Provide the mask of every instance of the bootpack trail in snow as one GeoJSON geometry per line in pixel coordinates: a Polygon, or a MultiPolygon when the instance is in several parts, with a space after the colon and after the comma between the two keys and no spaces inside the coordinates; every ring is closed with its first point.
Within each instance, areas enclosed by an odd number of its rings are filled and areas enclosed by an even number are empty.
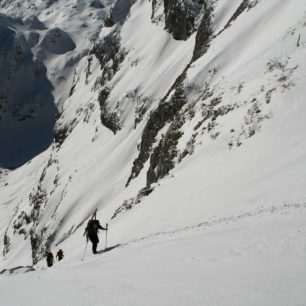
{"type": "Polygon", "coordinates": [[[306,212],[306,203],[286,203],[282,205],[277,207],[273,206],[266,208],[260,208],[256,210],[246,212],[233,216],[226,216],[183,227],[177,228],[172,230],[156,232],[146,236],[131,240],[125,243],[117,244],[100,251],[96,254],[103,254],[113,250],[122,248],[131,247],[136,244],[147,241],[160,238],[167,236],[173,236],[182,234],[187,232],[198,231],[204,231],[209,229],[220,225],[237,223],[237,222],[250,219],[251,218],[262,217],[272,215],[280,214],[278,215],[289,214],[300,210],[302,214],[306,212]]]}
{"type": "MultiPolygon", "coordinates": [[[[166,237],[171,237],[190,232],[198,232],[207,230],[218,226],[234,224],[243,221],[247,221],[251,219],[264,217],[271,215],[287,215],[298,211],[304,214],[306,211],[306,203],[287,203],[277,207],[273,206],[266,208],[260,208],[255,210],[242,213],[241,214],[221,217],[195,224],[166,231],[162,231],[158,232],[122,243],[115,244],[104,249],[99,250],[96,255],[103,255],[114,250],[118,250],[124,248],[130,248],[136,245],[152,240],[160,239],[166,237]]],[[[82,261],[89,257],[87,256],[82,257],[82,261]]],[[[33,268],[31,271],[37,271],[41,269],[35,269],[33,268]]],[[[5,275],[9,275],[13,273],[3,273],[5,275]]],[[[19,271],[17,272],[21,273],[24,271],[19,271]]],[[[29,271],[29,270],[23,272],[25,273],[29,271]]],[[[88,256],[91,258],[93,256],[88,256]]]]}

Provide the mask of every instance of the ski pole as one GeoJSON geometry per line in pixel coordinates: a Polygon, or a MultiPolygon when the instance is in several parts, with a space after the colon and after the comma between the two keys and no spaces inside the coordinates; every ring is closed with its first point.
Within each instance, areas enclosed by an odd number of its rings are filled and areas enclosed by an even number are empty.
{"type": "Polygon", "coordinates": [[[85,249],[81,260],[83,261],[84,260],[87,247],[88,243],[88,239],[87,237],[86,242],[85,249]]]}
{"type": "Polygon", "coordinates": [[[108,229],[108,225],[106,222],[106,230],[105,243],[105,249],[107,249],[107,237],[108,229]]]}

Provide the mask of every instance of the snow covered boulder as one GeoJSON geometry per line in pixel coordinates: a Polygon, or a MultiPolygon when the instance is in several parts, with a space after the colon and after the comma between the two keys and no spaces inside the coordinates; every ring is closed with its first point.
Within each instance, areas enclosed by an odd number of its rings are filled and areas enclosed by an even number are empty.
{"type": "Polygon", "coordinates": [[[38,16],[33,15],[28,17],[23,21],[24,25],[25,25],[29,27],[29,29],[36,30],[43,30],[47,29],[45,25],[36,17],[38,16]]]}
{"type": "Polygon", "coordinates": [[[92,2],[91,0],[90,7],[98,9],[104,8],[104,5],[98,0],[93,0],[92,2]]]}
{"type": "Polygon", "coordinates": [[[67,33],[62,30],[59,28],[55,28],[48,31],[42,41],[41,46],[43,49],[51,53],[58,54],[63,54],[70,51],[75,50],[76,46],[74,42],[67,33]]]}

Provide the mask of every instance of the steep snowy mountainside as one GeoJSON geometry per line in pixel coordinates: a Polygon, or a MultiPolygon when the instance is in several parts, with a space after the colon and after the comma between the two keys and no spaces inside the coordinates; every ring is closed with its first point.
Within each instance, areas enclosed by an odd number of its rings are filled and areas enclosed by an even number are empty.
{"type": "MultiPolygon", "coordinates": [[[[144,202],[136,208],[134,213],[122,217],[120,221],[120,236],[124,228],[132,228],[137,231],[143,231],[143,223],[153,232],[162,228],[177,227],[185,223],[191,224],[218,215],[244,211],[246,207],[254,209],[267,206],[278,206],[282,203],[302,203],[306,200],[303,188],[305,177],[305,138],[304,129],[305,107],[304,102],[305,64],[303,60],[305,53],[305,39],[302,44],[300,38],[305,36],[305,12],[292,3],[260,1],[256,6],[252,5],[239,15],[234,23],[228,26],[228,21],[219,17],[221,9],[225,9],[220,1],[215,9],[216,14],[212,28],[217,29],[217,34],[213,34],[206,54],[192,64],[187,72],[185,83],[186,104],[172,123],[149,158],[152,170],[147,172],[147,180],[154,182],[178,161],[190,154],[172,173],[144,202]],[[154,211],[164,211],[156,217],[154,211]]],[[[135,173],[146,154],[140,153],[135,168],[135,173]]],[[[123,210],[137,204],[137,199],[126,202],[123,210]]],[[[227,8],[234,13],[241,10],[237,1],[237,7],[227,8]]],[[[142,142],[146,148],[147,135],[143,134],[142,142]]]]}
{"type": "MultiPolygon", "coordinates": [[[[136,194],[138,189],[142,188],[145,182],[140,182],[140,187],[135,187],[130,190],[126,190],[125,186],[141,132],[141,122],[134,133],[136,107],[148,108],[159,100],[148,97],[150,93],[145,91],[137,93],[141,79],[130,82],[129,86],[120,86],[120,82],[127,82],[132,79],[146,66],[148,56],[143,56],[142,60],[138,59],[140,68],[135,71],[127,71],[125,76],[121,71],[126,71],[132,61],[136,61],[136,55],[131,52],[131,57],[125,56],[120,70],[112,77],[114,60],[106,55],[99,60],[106,65],[102,73],[105,78],[99,79],[101,72],[97,59],[90,55],[87,60],[82,60],[76,71],[76,77],[71,95],[64,105],[63,111],[55,127],[55,140],[50,152],[50,157],[42,170],[38,171],[35,180],[39,182],[30,192],[28,201],[21,203],[16,213],[15,226],[15,232],[26,233],[26,239],[31,237],[32,246],[37,236],[43,234],[42,240],[47,241],[54,238],[55,230],[61,241],[77,228],[80,224],[92,211],[95,206],[102,201],[105,206],[111,201],[117,206],[125,199],[136,194]],[[120,122],[121,132],[114,137],[113,132],[101,125],[102,106],[97,103],[101,98],[103,90],[114,87],[105,112],[105,121],[112,123],[112,108],[121,113],[120,122]],[[41,214],[45,202],[54,203],[49,206],[50,212],[41,214]],[[62,200],[71,199],[66,203],[73,203],[73,210],[71,205],[61,205],[62,200]],[[121,100],[120,105],[112,96],[117,93],[121,100]],[[48,225],[48,232],[42,231],[51,218],[52,225],[48,225]],[[73,190],[85,190],[89,192],[83,195],[73,190]],[[22,212],[30,217],[31,222],[27,224],[27,218],[22,212]],[[68,221],[71,217],[75,220],[72,224],[68,221]],[[95,193],[102,187],[102,194],[95,193]],[[97,161],[101,167],[95,166],[97,161]],[[105,84],[109,75],[110,80],[105,84]],[[40,222],[34,221],[43,218],[40,222]],[[86,183],[82,180],[86,177],[86,183]]],[[[146,22],[149,31],[155,31],[157,48],[144,50],[150,54],[153,50],[158,54],[162,53],[162,48],[170,49],[165,53],[170,55],[174,48],[180,47],[180,53],[185,52],[186,58],[181,57],[171,63],[172,73],[168,72],[169,64],[166,57],[158,58],[155,53],[152,57],[159,60],[166,66],[160,68],[160,73],[165,72],[169,76],[162,92],[158,93],[160,98],[166,93],[166,86],[170,87],[192,56],[192,46],[185,48],[190,42],[176,43],[169,34],[162,31],[157,31],[150,23],[150,13],[151,6],[146,2],[139,2],[132,9],[130,18],[136,23],[146,22]],[[144,20],[141,11],[145,12],[148,20],[144,20]]],[[[108,38],[116,35],[122,28],[120,24],[111,29],[103,29],[100,48],[107,48],[108,38]]],[[[128,35],[120,37],[120,49],[133,49],[134,45],[128,45],[128,35]]],[[[117,51],[115,37],[111,42],[110,55],[117,51]]],[[[155,67],[152,65],[150,70],[144,72],[143,81],[149,78],[155,67]]],[[[132,32],[132,23],[127,22],[123,30],[132,32]]],[[[143,35],[138,43],[138,49],[145,42],[143,35]]],[[[31,247],[30,243],[26,240],[25,247],[31,247]]],[[[139,121],[141,118],[143,110],[139,110],[139,121]]],[[[139,33],[134,31],[135,42],[139,33]]],[[[10,248],[14,250],[13,243],[10,239],[10,248]]],[[[124,54],[128,52],[118,50],[118,54],[124,54]]],[[[20,246],[20,241],[16,238],[16,243],[20,246]]],[[[11,236],[7,231],[7,237],[11,236]]]]}
{"type": "MultiPolygon", "coordinates": [[[[180,5],[172,10],[173,1],[158,1],[139,0],[127,2],[119,1],[102,17],[108,21],[102,27],[83,20],[91,9],[81,1],[76,2],[77,12],[74,19],[60,17],[58,10],[44,9],[39,13],[40,19],[48,29],[42,31],[49,33],[50,29],[61,28],[71,39],[59,43],[57,50],[65,50],[64,54],[50,56],[50,51],[39,44],[30,50],[46,64],[48,78],[54,87],[54,103],[62,105],[60,115],[55,124],[53,144],[29,163],[13,171],[3,170],[1,174],[1,238],[4,245],[1,266],[8,267],[34,263],[40,265],[46,248],[60,246],[69,250],[71,258],[79,258],[81,254],[79,246],[85,223],[95,208],[99,208],[99,218],[110,224],[112,243],[121,243],[163,231],[169,231],[228,216],[237,215],[305,203],[304,183],[306,162],[305,127],[305,102],[306,4],[301,0],[295,2],[279,0],[244,1],[179,1],[180,5]],[[81,22],[86,22],[85,32],[88,38],[84,46],[80,29],[81,22]],[[99,30],[97,39],[94,43],[89,34],[99,30]],[[173,21],[173,16],[179,16],[182,22],[173,21]],[[164,7],[167,2],[169,11],[164,7]]],[[[50,8],[59,8],[61,4],[55,1],[50,8]]],[[[61,12],[69,14],[70,8],[61,12]]]]}

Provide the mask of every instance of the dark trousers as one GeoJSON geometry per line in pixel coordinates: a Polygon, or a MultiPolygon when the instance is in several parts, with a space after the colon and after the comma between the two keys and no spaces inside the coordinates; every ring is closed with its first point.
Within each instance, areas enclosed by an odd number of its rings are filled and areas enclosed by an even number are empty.
{"type": "Polygon", "coordinates": [[[95,255],[97,252],[97,248],[98,242],[92,242],[92,250],[95,255]]]}
{"type": "Polygon", "coordinates": [[[97,246],[99,241],[98,236],[98,235],[94,233],[89,235],[88,236],[89,239],[92,243],[92,250],[95,255],[97,252],[97,246]]]}

